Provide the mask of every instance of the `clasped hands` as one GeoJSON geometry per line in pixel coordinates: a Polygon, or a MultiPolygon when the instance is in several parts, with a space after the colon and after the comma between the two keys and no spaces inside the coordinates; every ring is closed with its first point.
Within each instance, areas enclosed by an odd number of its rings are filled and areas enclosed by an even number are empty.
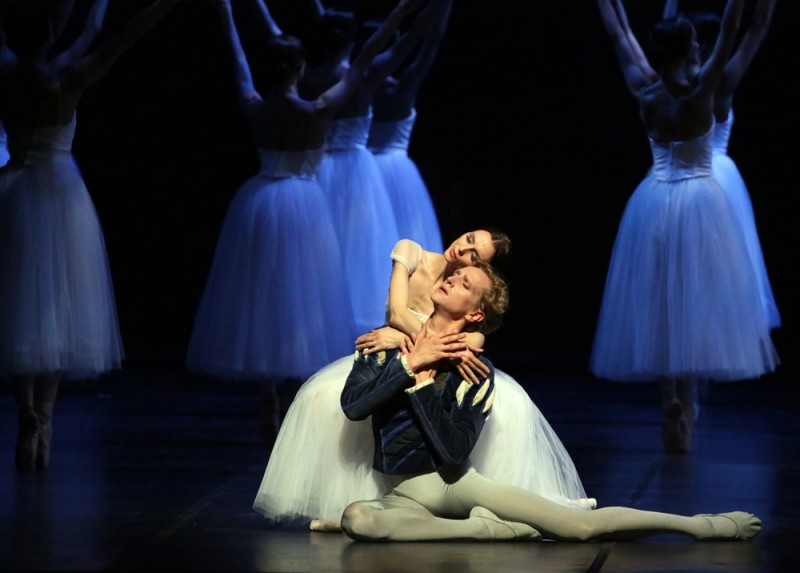
{"type": "Polygon", "coordinates": [[[358,337],[356,341],[356,349],[361,351],[366,355],[385,350],[398,349],[405,355],[410,368],[417,373],[419,382],[434,377],[436,364],[444,360],[450,360],[464,380],[478,384],[489,374],[489,367],[479,360],[478,355],[483,352],[483,348],[471,347],[467,341],[467,333],[435,333],[428,330],[427,325],[423,324],[419,333],[410,336],[390,326],[378,328],[358,337]]]}

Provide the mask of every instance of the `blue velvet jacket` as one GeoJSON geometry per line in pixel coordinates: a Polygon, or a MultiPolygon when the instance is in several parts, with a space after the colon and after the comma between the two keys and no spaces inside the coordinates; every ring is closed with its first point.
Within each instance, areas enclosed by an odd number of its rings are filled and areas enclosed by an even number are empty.
{"type": "Polygon", "coordinates": [[[346,416],[352,420],[363,420],[372,415],[372,427],[375,445],[373,468],[385,474],[417,474],[430,472],[448,466],[462,466],[468,459],[490,412],[494,396],[494,368],[486,358],[480,359],[491,368],[488,377],[479,384],[464,381],[457,372],[451,372],[416,386],[414,375],[407,367],[404,359],[398,350],[365,355],[359,352],[341,395],[341,405],[346,416]]]}

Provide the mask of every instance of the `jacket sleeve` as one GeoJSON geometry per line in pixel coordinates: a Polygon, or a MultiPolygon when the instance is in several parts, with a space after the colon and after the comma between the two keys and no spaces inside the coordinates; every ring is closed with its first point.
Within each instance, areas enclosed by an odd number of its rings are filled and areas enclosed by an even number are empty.
{"type": "Polygon", "coordinates": [[[432,381],[407,389],[410,401],[429,443],[437,455],[442,465],[458,465],[467,460],[479,437],[484,424],[490,413],[494,397],[494,368],[486,358],[480,358],[491,368],[488,376],[480,384],[458,379],[456,373],[449,374],[448,385],[443,392],[437,391],[432,381]]]}
{"type": "Polygon", "coordinates": [[[413,373],[406,369],[400,353],[396,351],[380,352],[366,356],[359,351],[341,394],[341,407],[349,420],[362,420],[368,417],[376,410],[394,398],[406,388],[414,384],[415,379],[413,373]]]}

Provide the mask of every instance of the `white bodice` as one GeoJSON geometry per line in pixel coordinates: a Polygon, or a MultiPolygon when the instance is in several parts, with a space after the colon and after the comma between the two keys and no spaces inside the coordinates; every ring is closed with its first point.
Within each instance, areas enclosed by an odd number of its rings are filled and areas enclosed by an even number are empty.
{"type": "Polygon", "coordinates": [[[272,150],[260,148],[258,150],[261,165],[259,175],[266,178],[279,179],[291,178],[295,177],[309,179],[313,178],[323,157],[323,148],[310,150],[298,151],[272,150]]]}
{"type": "Polygon", "coordinates": [[[30,165],[38,163],[67,162],[71,161],[71,148],[76,126],[76,117],[74,116],[68,124],[59,126],[27,128],[7,128],[8,148],[10,156],[9,164],[19,166],[30,165]]]}
{"type": "Polygon", "coordinates": [[[689,140],[682,141],[659,142],[652,139],[649,140],[653,159],[653,165],[651,173],[654,178],[661,181],[677,181],[690,178],[712,176],[712,140],[714,131],[713,127],[705,134],[689,140]]]}
{"type": "Polygon", "coordinates": [[[731,109],[726,120],[715,124],[713,131],[713,154],[727,154],[728,146],[734,119],[733,114],[733,110],[731,109]]]}
{"type": "Polygon", "coordinates": [[[370,115],[344,118],[337,119],[331,122],[326,132],[325,145],[325,151],[335,151],[360,148],[365,150],[368,138],[372,116],[370,115]]]}
{"type": "Polygon", "coordinates": [[[416,117],[416,111],[412,109],[411,114],[407,117],[403,119],[392,121],[373,121],[370,130],[367,146],[373,153],[378,154],[388,153],[394,151],[407,152],[412,132],[416,117]]]}

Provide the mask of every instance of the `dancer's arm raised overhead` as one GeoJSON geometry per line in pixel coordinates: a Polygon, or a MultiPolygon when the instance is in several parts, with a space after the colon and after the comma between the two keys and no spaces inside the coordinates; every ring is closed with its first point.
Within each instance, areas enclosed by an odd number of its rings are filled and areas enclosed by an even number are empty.
{"type": "Polygon", "coordinates": [[[119,32],[100,46],[75,62],[68,65],[64,68],[66,81],[73,87],[82,90],[96,83],[129,48],[146,33],[155,27],[180,0],[155,0],[150,6],[126,23],[119,32]]]}
{"type": "Polygon", "coordinates": [[[751,23],[735,51],[730,57],[725,65],[723,75],[718,87],[717,102],[727,109],[731,107],[733,96],[742,78],[752,62],[762,43],[767,33],[777,4],[777,0],[759,0],[755,6],[751,23]]]}
{"type": "Polygon", "coordinates": [[[106,15],[108,4],[108,0],[96,0],[89,11],[84,25],[80,33],[68,48],[57,55],[52,61],[52,65],[54,69],[60,69],[68,65],[84,56],[92,45],[101,29],[106,15]]]}
{"type": "Polygon", "coordinates": [[[624,8],[619,0],[598,0],[598,6],[604,26],[612,41],[613,47],[625,81],[629,91],[637,98],[642,88],[654,82],[657,77],[652,68],[631,31],[624,8]]]}

